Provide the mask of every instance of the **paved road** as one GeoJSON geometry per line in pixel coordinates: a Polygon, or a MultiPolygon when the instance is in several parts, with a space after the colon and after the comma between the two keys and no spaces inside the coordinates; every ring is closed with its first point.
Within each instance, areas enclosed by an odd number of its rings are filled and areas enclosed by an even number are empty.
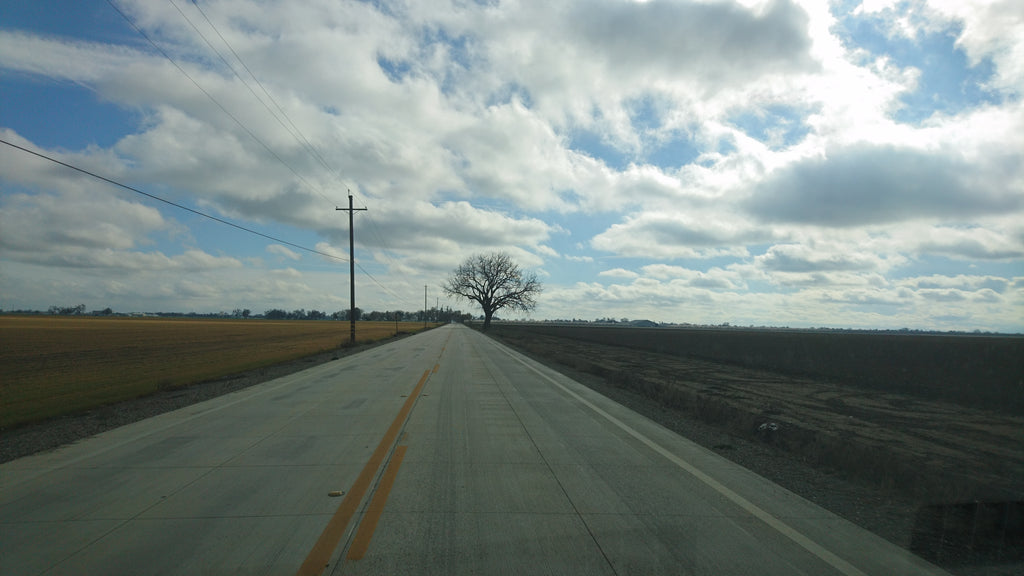
{"type": "Polygon", "coordinates": [[[74,445],[0,466],[0,574],[645,574],[783,575],[942,574],[937,569],[748,471],[730,463],[568,379],[462,326],[447,326],[216,399],[105,433],[74,445]]]}

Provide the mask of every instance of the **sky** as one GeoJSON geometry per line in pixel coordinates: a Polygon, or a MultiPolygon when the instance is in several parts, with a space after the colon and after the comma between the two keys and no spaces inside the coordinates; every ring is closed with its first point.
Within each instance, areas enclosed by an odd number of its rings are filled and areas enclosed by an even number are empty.
{"type": "Polygon", "coordinates": [[[1024,4],[1016,0],[704,0],[452,1],[240,0],[18,0],[0,3],[0,191],[0,310],[86,305],[87,310],[213,312],[239,308],[344,310],[349,301],[347,195],[361,211],[355,213],[357,306],[365,310],[419,310],[427,302],[471,311],[471,304],[446,298],[439,287],[467,256],[503,250],[545,285],[535,311],[498,316],[539,319],[626,318],[697,324],[1024,332],[1024,4]],[[248,232],[40,158],[12,144],[257,233],[248,232]]]}

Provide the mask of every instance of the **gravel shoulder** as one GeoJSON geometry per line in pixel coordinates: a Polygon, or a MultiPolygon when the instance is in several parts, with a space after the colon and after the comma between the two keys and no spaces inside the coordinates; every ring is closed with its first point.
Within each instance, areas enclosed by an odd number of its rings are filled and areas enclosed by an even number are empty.
{"type": "Polygon", "coordinates": [[[349,355],[395,340],[391,338],[386,340],[324,352],[287,362],[175,389],[163,390],[154,394],[97,408],[81,413],[64,416],[3,431],[0,435],[0,463],[56,448],[122,426],[265,382],[349,355]]]}

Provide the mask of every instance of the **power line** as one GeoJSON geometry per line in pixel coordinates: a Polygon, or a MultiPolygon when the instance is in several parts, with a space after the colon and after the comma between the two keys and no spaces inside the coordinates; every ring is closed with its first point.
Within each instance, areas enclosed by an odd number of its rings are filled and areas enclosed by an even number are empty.
{"type": "Polygon", "coordinates": [[[105,177],[85,169],[73,165],[36,151],[23,147],[0,138],[0,142],[14,148],[97,179],[152,199],[217,222],[291,247],[339,261],[348,262],[348,259],[303,246],[242,226],[171,201],[105,177]]]}
{"type": "MultiPolygon", "coordinates": [[[[253,95],[290,134],[314,157],[319,161],[322,166],[330,172],[340,181],[345,182],[341,176],[326,160],[290,118],[285,111],[264,86],[211,20],[197,1],[192,2],[203,18],[266,96],[274,105],[291,127],[286,126],[277,114],[255,92],[248,83],[212,44],[206,37],[184,13],[174,0],[169,1],[221,60],[249,90],[253,95]]],[[[394,264],[395,262],[387,252],[393,252],[385,238],[379,231],[374,219],[367,214],[370,220],[371,232],[376,238],[383,249],[385,257],[394,264]]],[[[364,209],[367,204],[363,201],[364,209]]]]}
{"type": "Polygon", "coordinates": [[[180,65],[161,47],[114,4],[113,0],[107,0],[108,4],[129,23],[129,25],[139,33],[212,102],[254,140],[283,165],[287,168],[310,189],[315,191],[326,199],[328,198],[301,175],[279,155],[275,152],[261,139],[206,90],[180,65]]]}
{"type": "MultiPolygon", "coordinates": [[[[193,0],[193,4],[206,22],[245,70],[260,88],[264,95],[273,103],[277,110],[288,122],[287,126],[281,121],[277,115],[255,92],[241,76],[212,45],[198,29],[176,5],[175,6],[182,15],[210,47],[243,83],[250,91],[292,136],[298,140],[302,133],[282,108],[250,69],[197,2],[193,0]]],[[[310,145],[307,139],[306,146],[310,145]]]]}
{"type": "Polygon", "coordinates": [[[293,136],[330,172],[343,183],[345,181],[336,170],[330,166],[314,145],[308,139],[291,119],[283,108],[260,81],[215,25],[209,18],[197,1],[193,0],[193,4],[224,44],[231,52],[237,60],[276,108],[294,131],[293,136]]]}
{"type": "Polygon", "coordinates": [[[357,262],[354,265],[363,273],[382,289],[395,299],[396,303],[408,304],[409,302],[378,280],[357,262]]]}
{"type": "MultiPolygon", "coordinates": [[[[265,102],[201,31],[174,0],[168,0],[203,41],[284,129],[331,174],[340,181],[345,182],[339,172],[327,163],[324,157],[291,119],[283,108],[273,97],[231,45],[197,2],[192,2],[206,22],[279,112],[280,116],[265,102]],[[281,121],[282,117],[288,122],[281,121]]],[[[172,57],[110,0],[106,1],[123,18],[212,102],[251,137],[312,190],[329,202],[332,201],[318,188],[313,186],[289,164],[206,90],[190,75],[172,57]]],[[[186,210],[232,226],[300,249],[343,261],[348,260],[271,237],[263,234],[173,203],[55,160],[51,160],[114,184],[186,210]]],[[[371,232],[382,246],[384,255],[392,264],[397,264],[388,253],[393,251],[371,217],[371,232]]],[[[405,300],[359,265],[355,263],[363,273],[382,289],[401,303],[405,300]]],[[[50,159],[27,149],[31,153],[50,159]]]]}
{"type": "MultiPolygon", "coordinates": [[[[369,220],[371,233],[375,236],[379,244],[382,248],[385,259],[387,259],[390,264],[397,267],[398,263],[389,254],[390,251],[393,255],[395,252],[389,245],[386,240],[384,235],[380,231],[374,219],[367,212],[367,217],[369,220]]],[[[365,200],[362,205],[366,205],[365,200]]]]}
{"type": "MultiPolygon", "coordinates": [[[[21,146],[0,138],[0,142],[11,147],[110,184],[130,191],[191,213],[260,237],[267,239],[307,252],[342,262],[351,262],[346,258],[310,248],[260,232],[160,197],[57,159],[42,153],[21,146]]],[[[393,291],[375,277],[360,264],[356,262],[355,266],[372,281],[383,290],[395,299],[397,303],[410,304],[407,300],[393,291]]]]}
{"type": "MultiPolygon", "coordinates": [[[[246,81],[242,78],[231,64],[210,41],[174,0],[168,0],[170,3],[203,41],[217,56],[224,64],[243,84],[249,91],[271,114],[287,131],[292,132],[256,93],[246,81]]],[[[218,30],[218,34],[223,42],[223,39],[218,30]]],[[[205,13],[201,12],[205,17],[205,13]]],[[[205,19],[209,23],[209,19],[205,19]]]]}
{"type": "MultiPolygon", "coordinates": [[[[343,181],[341,175],[329,165],[324,157],[295,124],[258,78],[231,45],[199,4],[193,0],[193,4],[205,21],[261,90],[268,100],[274,104],[280,114],[280,116],[263,100],[221,53],[199,29],[174,0],[168,0],[204,42],[262,105],[278,123],[326,169],[340,181],[343,181]],[[281,117],[288,121],[288,126],[282,121],[281,117]]],[[[381,246],[385,257],[392,265],[397,264],[388,252],[393,252],[382,233],[380,232],[374,219],[368,214],[371,232],[381,246]]],[[[384,284],[380,282],[360,265],[355,263],[363,273],[386,292],[402,303],[403,299],[384,284]]],[[[317,191],[326,200],[331,200],[317,191]]],[[[364,201],[364,206],[361,210],[367,209],[364,201]]]]}
{"type": "MultiPolygon", "coordinates": [[[[174,0],[168,0],[183,18],[232,73],[248,90],[253,96],[297,143],[311,153],[330,171],[323,159],[312,149],[307,140],[303,144],[304,136],[300,139],[301,133],[290,119],[287,119],[291,127],[282,120],[278,115],[256,92],[252,87],[238,72],[232,65],[210,41],[174,0]]],[[[207,23],[217,34],[221,40],[249,73],[254,79],[256,78],[219,31],[213,24],[199,5],[194,4],[207,23]]],[[[321,190],[314,188],[312,189],[326,201],[333,203],[321,190]]],[[[264,93],[273,101],[266,89],[260,85],[264,93]]],[[[281,114],[288,118],[278,104],[281,114]]]]}

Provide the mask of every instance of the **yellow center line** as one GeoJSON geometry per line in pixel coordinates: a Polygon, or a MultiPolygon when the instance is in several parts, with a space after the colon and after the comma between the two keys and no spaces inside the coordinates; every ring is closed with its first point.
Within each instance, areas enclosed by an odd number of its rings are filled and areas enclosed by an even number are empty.
{"type": "Polygon", "coordinates": [[[296,576],[319,576],[327,566],[333,553],[344,534],[351,519],[356,513],[376,474],[391,448],[394,444],[406,419],[430,374],[428,369],[423,374],[414,390],[408,397],[383,438],[358,476],[352,487],[342,501],[298,571],[296,576]]]}
{"type": "Polygon", "coordinates": [[[355,537],[349,549],[347,556],[348,560],[359,560],[365,555],[387,501],[389,495],[408,447],[403,445],[397,447],[390,461],[372,498],[368,508],[359,526],[355,537]]]}

